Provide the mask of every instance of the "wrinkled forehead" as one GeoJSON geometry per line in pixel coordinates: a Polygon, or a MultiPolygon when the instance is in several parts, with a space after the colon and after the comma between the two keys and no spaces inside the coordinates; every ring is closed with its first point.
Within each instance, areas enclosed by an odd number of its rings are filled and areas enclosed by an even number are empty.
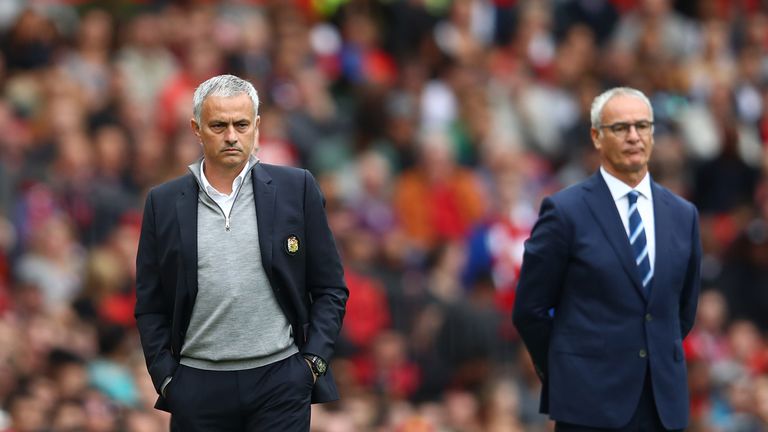
{"type": "Polygon", "coordinates": [[[228,96],[210,95],[205,98],[202,105],[202,117],[213,118],[223,117],[228,118],[243,117],[251,119],[255,118],[256,114],[252,101],[248,95],[244,93],[228,96]]]}

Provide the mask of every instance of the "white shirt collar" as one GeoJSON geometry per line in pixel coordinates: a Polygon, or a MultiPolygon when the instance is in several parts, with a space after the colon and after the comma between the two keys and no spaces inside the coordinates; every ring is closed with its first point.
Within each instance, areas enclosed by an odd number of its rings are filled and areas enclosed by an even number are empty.
{"type": "Polygon", "coordinates": [[[615,202],[624,197],[631,191],[636,190],[644,197],[649,200],[652,200],[651,192],[650,175],[648,172],[635,188],[632,188],[628,185],[608,172],[601,165],[600,171],[607,185],[615,202]]]}
{"type": "Polygon", "coordinates": [[[218,195],[224,197],[229,197],[233,195],[237,189],[242,183],[251,165],[251,160],[248,160],[246,164],[242,170],[238,175],[233,181],[232,186],[232,193],[228,195],[222,193],[214,188],[209,182],[204,172],[204,163],[205,161],[203,157],[200,163],[200,170],[201,178],[203,185],[208,193],[213,196],[218,195]]]}

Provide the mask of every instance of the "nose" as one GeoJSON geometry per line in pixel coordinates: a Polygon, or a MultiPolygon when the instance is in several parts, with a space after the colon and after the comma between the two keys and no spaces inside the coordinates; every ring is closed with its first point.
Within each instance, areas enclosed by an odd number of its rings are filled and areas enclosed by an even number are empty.
{"type": "Polygon", "coordinates": [[[234,127],[234,125],[229,125],[226,130],[224,137],[225,143],[229,144],[227,145],[232,145],[237,143],[238,139],[238,137],[234,127]]]}
{"type": "Polygon", "coordinates": [[[640,138],[640,136],[635,125],[631,124],[627,133],[627,140],[634,142],[634,141],[638,141],[640,138]]]}

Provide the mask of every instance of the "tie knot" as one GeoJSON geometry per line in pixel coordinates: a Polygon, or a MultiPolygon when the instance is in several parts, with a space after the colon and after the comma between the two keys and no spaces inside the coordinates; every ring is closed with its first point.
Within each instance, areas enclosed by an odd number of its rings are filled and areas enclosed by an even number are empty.
{"type": "Polygon", "coordinates": [[[638,198],[639,193],[637,191],[633,190],[629,192],[627,196],[628,196],[629,204],[632,205],[636,203],[638,198]]]}

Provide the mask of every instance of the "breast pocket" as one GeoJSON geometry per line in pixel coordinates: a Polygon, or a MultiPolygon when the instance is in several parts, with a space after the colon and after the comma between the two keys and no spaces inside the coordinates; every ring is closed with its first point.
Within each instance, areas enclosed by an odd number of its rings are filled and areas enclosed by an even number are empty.
{"type": "Polygon", "coordinates": [[[670,246],[668,250],[668,254],[666,258],[663,258],[663,264],[657,259],[656,265],[663,265],[667,267],[670,273],[669,281],[670,281],[674,290],[678,292],[682,290],[684,279],[688,271],[688,267],[690,255],[690,249],[684,247],[679,244],[679,242],[670,242],[670,246]]]}
{"type": "Polygon", "coordinates": [[[277,232],[277,238],[282,254],[288,257],[304,257],[307,245],[303,226],[289,226],[289,227],[281,229],[277,232]]]}

